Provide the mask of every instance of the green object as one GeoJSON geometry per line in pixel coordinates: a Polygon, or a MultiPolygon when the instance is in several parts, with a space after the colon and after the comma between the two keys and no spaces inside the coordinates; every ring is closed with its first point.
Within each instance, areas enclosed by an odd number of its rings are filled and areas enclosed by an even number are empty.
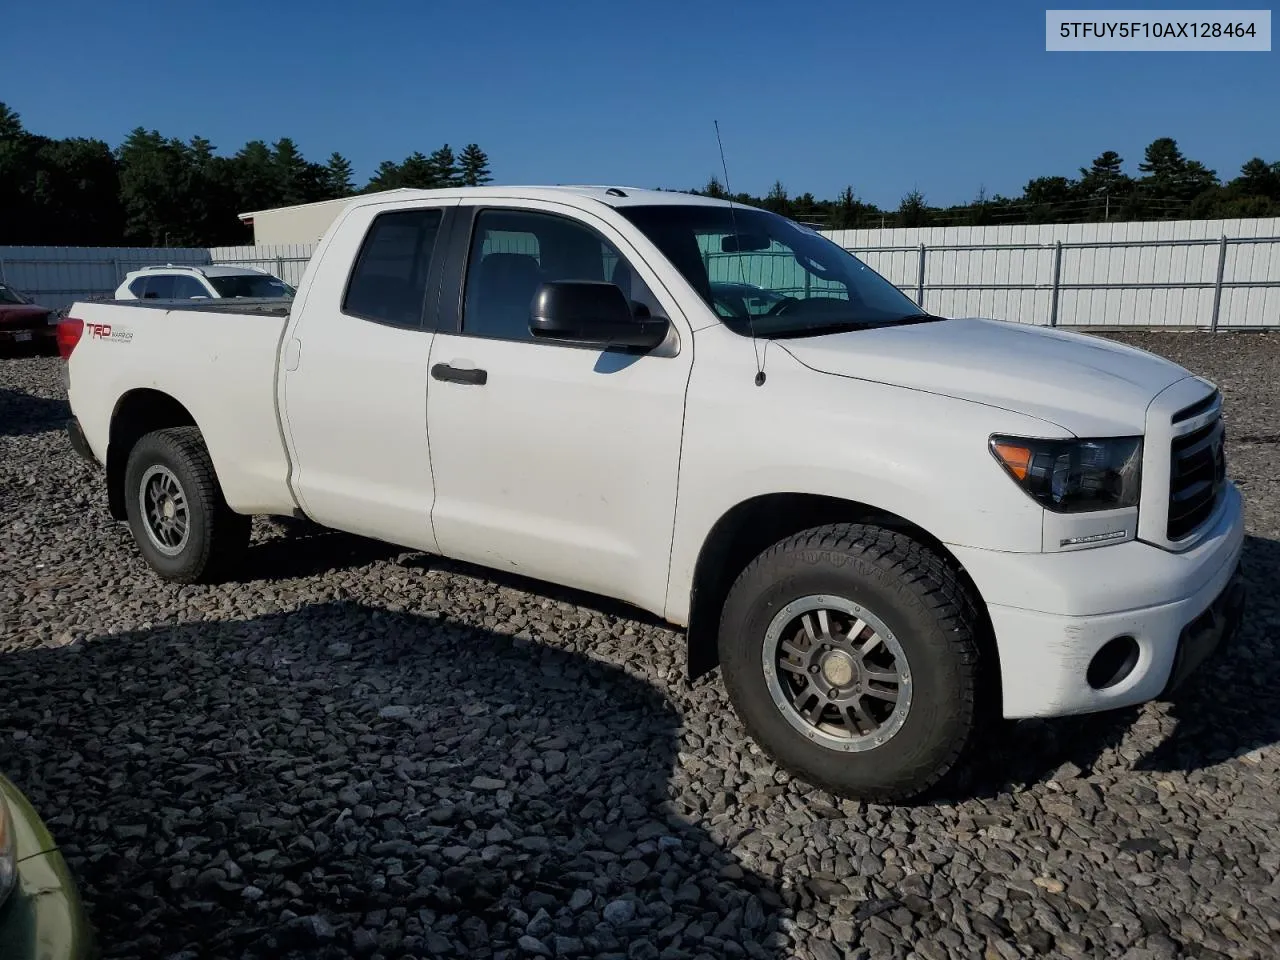
{"type": "Polygon", "coordinates": [[[83,960],[95,956],[92,930],[80,900],[72,874],[48,830],[24,795],[8,780],[0,774],[0,800],[7,808],[9,829],[13,831],[17,869],[17,884],[0,908],[0,957],[4,960],[83,960]]]}

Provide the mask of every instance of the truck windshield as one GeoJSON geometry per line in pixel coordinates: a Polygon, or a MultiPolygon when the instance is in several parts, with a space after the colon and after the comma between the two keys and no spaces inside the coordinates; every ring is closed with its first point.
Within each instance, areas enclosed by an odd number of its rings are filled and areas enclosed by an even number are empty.
{"type": "Polygon", "coordinates": [[[206,278],[222,298],[270,298],[293,297],[295,289],[273,276],[246,275],[214,276],[206,278]]]}
{"type": "Polygon", "coordinates": [[[912,300],[850,253],[816,232],[770,212],[751,207],[689,204],[623,206],[617,209],[655,244],[730,328],[741,334],[775,338],[794,337],[941,319],[924,314],[912,300]]]}

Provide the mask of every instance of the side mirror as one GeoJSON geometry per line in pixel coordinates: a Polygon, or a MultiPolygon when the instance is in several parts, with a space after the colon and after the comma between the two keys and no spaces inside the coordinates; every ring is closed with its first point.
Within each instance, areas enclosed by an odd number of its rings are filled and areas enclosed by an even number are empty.
{"type": "Polygon", "coordinates": [[[633,314],[630,303],[620,288],[614,284],[601,281],[554,281],[541,284],[534,298],[529,328],[534,338],[606,347],[626,347],[650,350],[660,345],[668,336],[669,320],[661,317],[636,318],[633,314]]]}

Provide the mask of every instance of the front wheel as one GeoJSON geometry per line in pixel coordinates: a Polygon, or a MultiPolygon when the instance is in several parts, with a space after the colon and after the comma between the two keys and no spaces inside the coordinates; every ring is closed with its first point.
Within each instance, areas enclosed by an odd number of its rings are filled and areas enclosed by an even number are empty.
{"type": "Polygon", "coordinates": [[[844,797],[897,802],[915,797],[935,784],[956,765],[972,738],[978,717],[979,621],[973,599],[953,571],[935,553],[903,534],[874,526],[841,524],[811,529],[780,542],[756,558],[737,579],[724,605],[718,645],[724,680],[733,705],[751,735],[780,765],[807,781],[844,797]]]}
{"type": "Polygon", "coordinates": [[[226,504],[205,444],[197,427],[180,427],[156,431],[140,438],[129,455],[125,473],[125,507],[130,528],[144,558],[165,579],[181,583],[209,582],[223,577],[248,546],[251,518],[234,513],[226,504]]]}

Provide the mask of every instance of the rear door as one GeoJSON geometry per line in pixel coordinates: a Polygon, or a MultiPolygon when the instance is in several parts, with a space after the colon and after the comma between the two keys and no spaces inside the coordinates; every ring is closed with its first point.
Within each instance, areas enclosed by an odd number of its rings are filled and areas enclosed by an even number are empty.
{"type": "Polygon", "coordinates": [[[678,305],[618,230],[599,217],[558,204],[531,200],[483,203],[469,199],[458,209],[431,360],[428,418],[436,499],[431,518],[442,554],[624,599],[657,613],[663,611],[674,517],[685,393],[692,361],[692,339],[678,305]],[[530,305],[539,282],[570,279],[609,281],[623,287],[636,309],[670,318],[677,334],[646,355],[533,340],[529,330],[530,305]]]}
{"type": "Polygon", "coordinates": [[[293,468],[292,483],[306,513],[319,524],[429,551],[437,549],[429,520],[433,494],[427,431],[428,362],[433,333],[424,322],[425,304],[438,282],[440,240],[454,199],[408,205],[362,206],[349,211],[319,255],[307,289],[283,338],[281,404],[293,468]]]}

